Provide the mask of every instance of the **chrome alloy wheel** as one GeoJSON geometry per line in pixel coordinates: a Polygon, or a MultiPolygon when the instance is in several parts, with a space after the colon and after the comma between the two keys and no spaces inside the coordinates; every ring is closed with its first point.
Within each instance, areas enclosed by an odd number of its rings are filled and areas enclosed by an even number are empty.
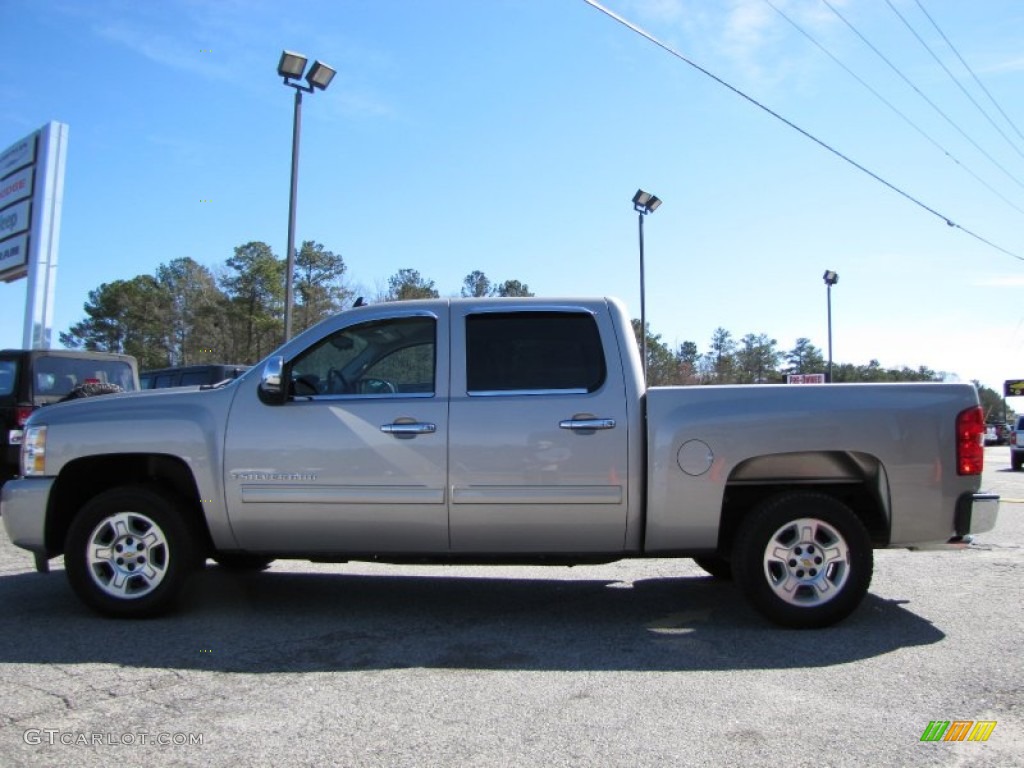
{"type": "Polygon", "coordinates": [[[156,589],[166,575],[169,563],[168,543],[165,534],[153,520],[145,515],[133,512],[121,512],[103,519],[89,535],[86,559],[89,574],[97,586],[108,595],[121,599],[133,599],[143,597],[156,589]]]}
{"type": "Polygon", "coordinates": [[[785,602],[795,606],[808,607],[825,604],[840,594],[850,574],[850,554],[848,544],[835,527],[821,520],[812,518],[800,518],[786,523],[771,536],[765,549],[763,559],[764,573],[773,592],[785,602]]]}

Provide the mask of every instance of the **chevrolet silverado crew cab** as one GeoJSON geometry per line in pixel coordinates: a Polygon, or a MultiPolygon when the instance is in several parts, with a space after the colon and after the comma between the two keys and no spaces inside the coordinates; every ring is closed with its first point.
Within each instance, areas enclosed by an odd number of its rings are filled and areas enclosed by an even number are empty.
{"type": "Polygon", "coordinates": [[[639,350],[625,308],[614,299],[431,299],[379,304],[348,310],[302,333],[237,379],[212,388],[119,394],[47,407],[28,420],[22,453],[23,477],[4,486],[0,512],[11,541],[35,554],[39,569],[62,553],[71,587],[86,604],[105,614],[130,617],[156,614],[171,606],[191,573],[211,557],[226,565],[259,568],[275,558],[440,563],[601,563],[625,558],[692,557],[715,575],[734,578],[753,607],[780,625],[811,628],[837,622],[858,607],[870,584],[875,547],[922,548],[962,545],[964,536],[994,528],[999,497],[979,492],[985,424],[974,386],[955,384],[645,387],[639,350]]]}

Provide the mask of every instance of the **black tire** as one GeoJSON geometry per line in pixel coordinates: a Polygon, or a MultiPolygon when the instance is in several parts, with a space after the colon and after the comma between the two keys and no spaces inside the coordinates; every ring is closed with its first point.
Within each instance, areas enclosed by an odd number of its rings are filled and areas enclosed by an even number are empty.
{"type": "Polygon", "coordinates": [[[696,564],[716,579],[728,581],[733,580],[733,571],[731,561],[717,554],[716,555],[693,557],[696,564]]]}
{"type": "Polygon", "coordinates": [[[227,569],[235,571],[261,571],[268,568],[274,559],[256,554],[232,552],[225,552],[212,555],[212,559],[220,566],[227,569]]]}
{"type": "Polygon", "coordinates": [[[87,502],[73,519],[65,540],[65,565],[70,585],[79,598],[93,610],[112,617],[139,618],[155,616],[166,612],[173,607],[188,579],[201,563],[202,539],[196,523],[180,500],[165,491],[146,486],[126,486],[104,492],[87,502]]]}
{"type": "Polygon", "coordinates": [[[1024,462],[1024,456],[1017,452],[1011,451],[1011,466],[1012,470],[1016,471],[1020,471],[1024,462]]]}
{"type": "Polygon", "coordinates": [[[872,543],[865,526],[849,507],[831,496],[808,492],[794,492],[771,499],[754,510],[743,522],[736,538],[732,562],[736,582],[754,608],[773,622],[791,628],[816,628],[831,625],[845,618],[860,605],[870,585],[873,565],[872,543]]]}

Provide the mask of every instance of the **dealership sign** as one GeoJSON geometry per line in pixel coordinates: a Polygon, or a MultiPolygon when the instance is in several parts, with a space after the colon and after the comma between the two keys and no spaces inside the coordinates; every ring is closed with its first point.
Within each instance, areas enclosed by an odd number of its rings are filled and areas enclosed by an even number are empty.
{"type": "Polygon", "coordinates": [[[12,271],[22,268],[27,264],[27,234],[22,235],[7,239],[0,243],[0,272],[11,270],[12,271]]]}
{"type": "Polygon", "coordinates": [[[31,222],[29,214],[30,208],[30,201],[26,200],[16,205],[12,205],[0,212],[0,241],[25,231],[29,228],[31,222]]]}
{"type": "Polygon", "coordinates": [[[49,347],[52,322],[54,287],[56,273],[68,128],[65,124],[50,122],[39,130],[15,142],[0,152],[0,281],[10,282],[28,277],[24,338],[23,347],[30,349],[49,347]]]}
{"type": "Polygon", "coordinates": [[[37,133],[35,133],[16,143],[0,154],[0,176],[7,176],[11,171],[34,163],[37,133]]]}
{"type": "Polygon", "coordinates": [[[787,375],[787,384],[825,384],[825,374],[821,373],[814,373],[812,374],[791,374],[787,375]]]}

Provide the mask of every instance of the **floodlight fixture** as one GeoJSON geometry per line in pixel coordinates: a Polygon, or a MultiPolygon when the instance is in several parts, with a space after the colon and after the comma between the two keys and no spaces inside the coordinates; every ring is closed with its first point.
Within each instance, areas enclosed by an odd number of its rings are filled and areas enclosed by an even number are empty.
{"type": "Polygon", "coordinates": [[[286,79],[296,79],[301,78],[307,62],[307,58],[301,54],[285,50],[282,53],[278,66],[278,75],[286,79]]]}
{"type": "Polygon", "coordinates": [[[316,59],[305,78],[311,87],[322,90],[326,89],[337,72],[331,67],[316,59]]]}
{"type": "Polygon", "coordinates": [[[837,284],[838,280],[838,274],[834,271],[828,270],[823,274],[823,279],[826,285],[831,286],[837,284]]]}
{"type": "Polygon", "coordinates": [[[638,189],[632,200],[635,211],[643,215],[654,212],[660,206],[662,201],[657,197],[640,189],[638,189]]]}

